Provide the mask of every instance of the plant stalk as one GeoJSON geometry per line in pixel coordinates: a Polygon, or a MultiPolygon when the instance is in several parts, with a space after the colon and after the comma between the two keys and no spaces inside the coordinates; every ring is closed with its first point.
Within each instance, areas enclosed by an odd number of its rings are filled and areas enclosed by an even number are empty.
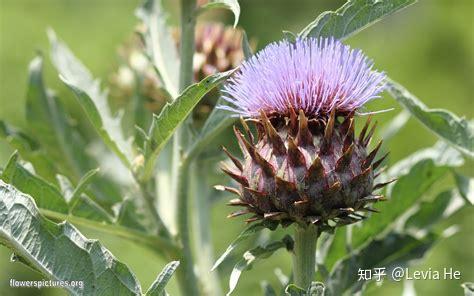
{"type": "MultiPolygon", "coordinates": [[[[189,218],[189,201],[187,188],[187,182],[189,175],[189,162],[181,157],[183,128],[179,128],[175,135],[173,150],[174,155],[181,156],[175,161],[179,161],[176,177],[175,189],[177,206],[177,215],[178,237],[181,243],[182,249],[182,255],[180,259],[181,266],[177,271],[177,277],[182,295],[190,296],[199,294],[196,276],[194,272],[194,264],[189,231],[190,231],[189,218]]],[[[181,29],[180,52],[180,67],[179,88],[181,92],[193,82],[193,59],[195,47],[194,35],[195,25],[195,18],[196,0],[181,0],[181,29]]]]}
{"type": "Polygon", "coordinates": [[[312,225],[305,228],[297,225],[295,231],[293,255],[293,272],[295,284],[305,290],[309,287],[315,276],[316,252],[316,245],[319,234],[316,226],[312,225]]]}

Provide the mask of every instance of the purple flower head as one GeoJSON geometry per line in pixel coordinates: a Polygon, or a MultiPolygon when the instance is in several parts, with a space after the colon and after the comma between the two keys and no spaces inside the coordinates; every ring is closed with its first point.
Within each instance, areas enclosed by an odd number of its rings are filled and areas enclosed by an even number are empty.
{"type": "Polygon", "coordinates": [[[224,87],[224,99],[234,106],[220,106],[220,108],[230,110],[246,117],[257,117],[262,110],[267,114],[288,114],[290,107],[297,111],[301,109],[309,117],[316,117],[326,115],[335,109],[336,113],[355,111],[372,99],[377,98],[384,87],[385,74],[373,70],[373,62],[369,59],[359,50],[355,50],[333,38],[299,39],[294,43],[283,41],[272,43],[242,64],[239,70],[228,82],[224,87]]]}

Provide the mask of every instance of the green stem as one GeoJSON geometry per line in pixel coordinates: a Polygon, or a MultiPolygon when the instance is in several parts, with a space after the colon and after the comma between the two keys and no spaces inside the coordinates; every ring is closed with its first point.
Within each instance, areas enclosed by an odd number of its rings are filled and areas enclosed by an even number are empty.
{"type": "MultiPolygon", "coordinates": [[[[177,196],[178,222],[177,220],[178,234],[182,247],[181,265],[177,272],[177,278],[181,289],[182,295],[190,296],[199,294],[198,289],[196,276],[194,272],[194,265],[189,232],[189,217],[187,183],[189,175],[189,162],[185,159],[180,159],[181,164],[179,165],[176,179],[175,188],[177,196]]],[[[195,45],[194,37],[196,1],[194,0],[181,0],[181,29],[180,52],[180,72],[179,87],[181,92],[193,82],[193,60],[195,45]]],[[[175,135],[174,148],[174,152],[181,156],[182,132],[180,127],[175,135]]]]}
{"type": "Polygon", "coordinates": [[[201,286],[204,295],[209,295],[218,296],[223,294],[219,278],[218,271],[210,272],[215,261],[211,233],[211,214],[210,187],[205,174],[200,173],[199,168],[205,167],[206,164],[196,159],[191,165],[190,170],[189,186],[188,190],[190,196],[193,196],[194,220],[195,230],[194,228],[195,239],[194,250],[200,254],[196,259],[201,286]]]}
{"type": "Polygon", "coordinates": [[[316,252],[316,245],[318,236],[318,231],[317,227],[312,225],[305,228],[297,225],[295,231],[293,255],[293,272],[295,284],[300,287],[306,290],[314,279],[315,274],[316,252]]]}

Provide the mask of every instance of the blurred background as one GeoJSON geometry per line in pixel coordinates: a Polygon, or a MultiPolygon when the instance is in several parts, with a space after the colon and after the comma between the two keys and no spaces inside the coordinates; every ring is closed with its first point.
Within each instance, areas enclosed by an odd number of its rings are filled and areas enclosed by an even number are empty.
{"type": "MultiPolygon", "coordinates": [[[[362,50],[374,60],[377,68],[386,71],[391,78],[401,83],[431,108],[446,108],[461,116],[472,118],[474,114],[473,80],[474,76],[474,1],[423,0],[403,11],[390,17],[349,39],[347,43],[362,50]]],[[[117,47],[131,35],[137,22],[134,12],[140,1],[134,0],[0,0],[0,119],[21,127],[25,125],[24,107],[28,64],[38,51],[47,56],[49,48],[46,33],[48,27],[53,28],[90,70],[106,84],[118,65],[117,47]]],[[[323,11],[336,9],[345,2],[334,0],[239,0],[242,11],[239,26],[245,29],[250,39],[255,40],[258,48],[282,37],[281,30],[297,32],[323,11]]],[[[461,271],[462,281],[416,281],[415,287],[419,295],[462,295],[461,282],[474,281],[474,213],[472,208],[461,212],[451,221],[461,225],[461,231],[448,240],[440,242],[417,269],[439,269],[452,267],[461,271]]],[[[145,290],[165,264],[155,254],[132,243],[85,229],[81,229],[88,238],[98,238],[120,260],[131,266],[145,290]]],[[[234,295],[261,295],[260,281],[264,279],[276,284],[275,267],[287,273],[290,268],[289,255],[279,251],[269,259],[256,264],[253,270],[244,273],[234,295]]],[[[65,295],[63,291],[56,289],[10,289],[8,279],[31,280],[41,277],[20,264],[9,262],[11,251],[0,245],[0,295],[65,295]]],[[[393,163],[420,148],[435,144],[435,137],[413,118],[389,143],[393,163]]],[[[222,203],[213,208],[213,231],[216,253],[220,254],[243,227],[241,220],[230,221],[224,218],[229,211],[222,203]]],[[[45,67],[46,81],[73,112],[80,115],[70,93],[60,82],[55,71],[48,62],[45,67]]],[[[385,122],[400,112],[400,108],[394,100],[386,96],[368,107],[373,110],[395,107],[394,111],[377,115],[378,121],[385,122]]],[[[368,295],[398,295],[402,293],[403,283],[386,282],[381,288],[370,289],[368,295]]],[[[226,11],[217,11],[203,17],[232,24],[232,15],[226,11]]],[[[176,24],[178,10],[177,1],[168,0],[164,3],[171,13],[170,22],[176,24]]],[[[0,166],[4,165],[12,151],[5,142],[0,142],[0,166]]],[[[462,169],[465,174],[474,177],[473,166],[471,161],[462,169]]],[[[177,290],[173,282],[169,290],[173,296],[177,290]]],[[[447,180],[438,187],[449,186],[452,180],[447,180]]],[[[221,282],[227,287],[228,275],[221,282]]]]}

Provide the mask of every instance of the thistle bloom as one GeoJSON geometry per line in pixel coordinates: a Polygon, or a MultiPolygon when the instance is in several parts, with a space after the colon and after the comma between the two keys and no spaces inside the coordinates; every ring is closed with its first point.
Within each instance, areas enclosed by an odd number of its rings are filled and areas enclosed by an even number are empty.
{"type": "Polygon", "coordinates": [[[224,107],[246,117],[259,116],[260,111],[270,114],[289,114],[290,107],[296,110],[303,110],[307,116],[317,116],[321,114],[329,114],[333,109],[337,112],[351,112],[361,107],[370,100],[377,98],[384,86],[385,74],[372,70],[373,63],[359,50],[354,50],[333,38],[321,38],[319,39],[300,39],[293,43],[286,41],[271,44],[247,61],[240,67],[240,71],[232,78],[224,89],[224,98],[236,107],[224,107]]]}
{"type": "Polygon", "coordinates": [[[315,224],[324,229],[353,223],[365,217],[364,212],[375,210],[369,205],[384,198],[372,192],[387,184],[374,184],[378,169],[385,156],[374,162],[381,141],[372,152],[367,151],[375,126],[369,129],[370,117],[357,138],[355,134],[354,114],[367,102],[378,97],[384,86],[385,75],[372,69],[372,62],[365,57],[361,51],[353,50],[332,38],[297,40],[294,44],[287,41],[271,44],[244,63],[224,88],[225,98],[233,106],[219,106],[246,117],[242,122],[244,133],[234,128],[235,133],[244,156],[243,163],[225,150],[233,162],[232,166],[224,166],[222,170],[240,184],[238,188],[220,186],[216,188],[235,193],[239,197],[230,201],[230,205],[246,207],[245,209],[232,213],[230,217],[246,214],[252,214],[247,223],[261,219],[274,220],[286,225],[296,222],[301,225],[315,224]],[[247,123],[255,124],[258,135],[254,137],[247,123]]]}

